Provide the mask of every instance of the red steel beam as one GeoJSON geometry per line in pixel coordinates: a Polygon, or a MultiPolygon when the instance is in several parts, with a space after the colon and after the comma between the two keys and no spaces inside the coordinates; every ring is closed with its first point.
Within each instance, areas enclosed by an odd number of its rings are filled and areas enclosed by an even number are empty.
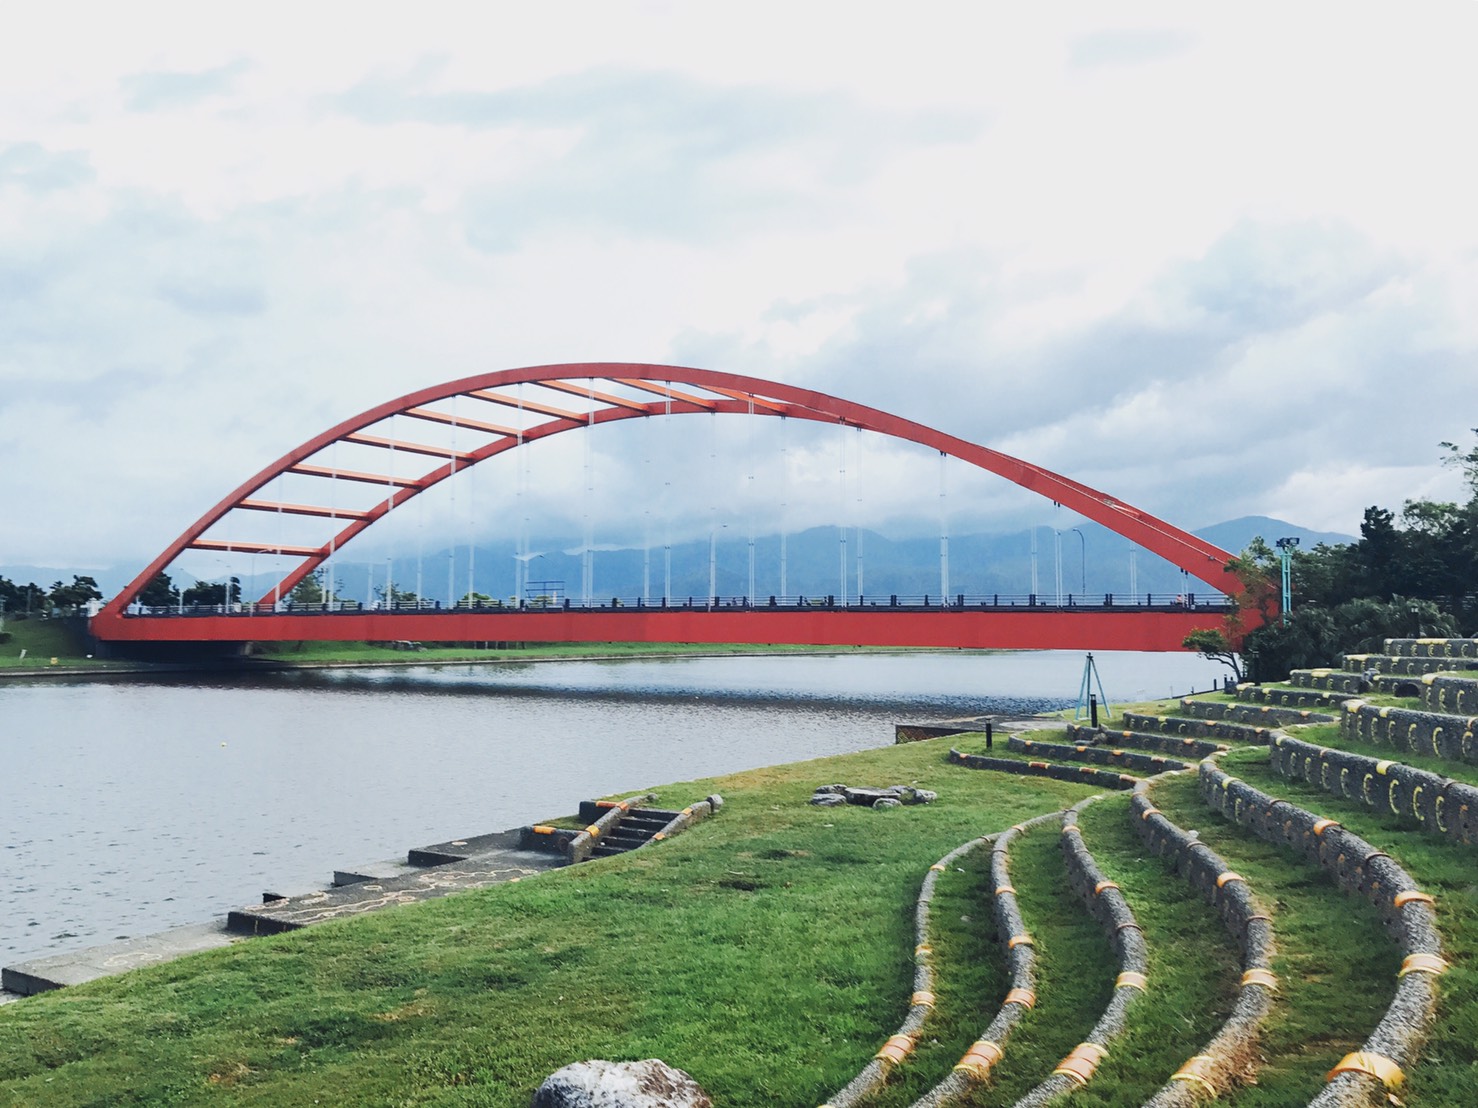
{"type": "Polygon", "coordinates": [[[593,611],[571,610],[322,614],[285,614],[111,618],[94,632],[112,642],[298,641],[557,642],[660,642],[842,645],[872,646],[1162,651],[1183,651],[1182,642],[1191,631],[1221,625],[1219,612],[1173,611],[998,611],[938,610],[866,612],[818,610],[628,608],[593,611]]]}

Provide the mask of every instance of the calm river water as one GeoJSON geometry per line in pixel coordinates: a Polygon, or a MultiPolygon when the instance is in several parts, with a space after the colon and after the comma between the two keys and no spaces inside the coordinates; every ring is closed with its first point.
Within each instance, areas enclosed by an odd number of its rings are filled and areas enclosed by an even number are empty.
{"type": "MultiPolygon", "coordinates": [[[[659,784],[891,744],[894,722],[1072,706],[1084,671],[1079,653],[1028,653],[737,657],[304,671],[239,678],[44,680],[0,684],[0,964],[214,919],[233,906],[258,902],[263,890],[295,892],[325,885],[335,869],[403,855],[410,847],[519,825],[573,811],[581,799],[659,784]]],[[[1099,653],[1102,682],[1114,702],[1210,687],[1221,670],[1192,654],[1099,653]]]]}

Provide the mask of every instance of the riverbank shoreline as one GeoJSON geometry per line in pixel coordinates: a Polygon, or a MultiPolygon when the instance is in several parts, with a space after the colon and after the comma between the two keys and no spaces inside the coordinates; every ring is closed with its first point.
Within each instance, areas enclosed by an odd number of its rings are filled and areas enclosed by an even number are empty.
{"type": "Polygon", "coordinates": [[[891,655],[919,654],[986,655],[1012,652],[995,650],[967,650],[958,648],[847,646],[820,646],[812,648],[714,650],[710,648],[612,653],[593,652],[561,654],[506,651],[492,651],[481,654],[426,658],[339,659],[299,662],[278,658],[248,658],[194,662],[118,662],[102,659],[83,663],[71,658],[56,665],[0,668],[0,682],[11,679],[137,676],[218,672],[236,673],[430,667],[447,665],[610,661],[804,656],[811,657],[852,656],[866,654],[891,655]]]}

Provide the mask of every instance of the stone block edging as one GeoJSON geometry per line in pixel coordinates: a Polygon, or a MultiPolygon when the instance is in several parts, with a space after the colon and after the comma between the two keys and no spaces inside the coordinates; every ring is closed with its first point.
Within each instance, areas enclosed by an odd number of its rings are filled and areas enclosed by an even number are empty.
{"type": "Polygon", "coordinates": [[[1078,826],[1078,816],[1082,809],[1102,798],[1092,796],[1063,813],[1060,843],[1063,851],[1070,885],[1108,936],[1118,958],[1119,971],[1110,1002],[1085,1039],[1061,1061],[1050,1076],[1017,1101],[1013,1108],[1038,1108],[1087,1084],[1108,1052],[1109,1045],[1123,1033],[1129,1008],[1147,985],[1148,958],[1145,940],[1133,913],[1117,884],[1106,879],[1098,868],[1078,826]]]}
{"type": "Polygon", "coordinates": [[[599,839],[613,831],[632,808],[655,798],[655,794],[645,793],[629,797],[621,801],[612,803],[602,815],[568,840],[564,845],[567,860],[571,864],[582,862],[591,857],[599,839]]]}
{"type": "Polygon", "coordinates": [[[1321,690],[1292,688],[1245,683],[1237,686],[1236,693],[1238,700],[1248,703],[1267,704],[1286,707],[1334,710],[1348,698],[1348,694],[1328,692],[1321,690]]]}
{"type": "Polygon", "coordinates": [[[1465,844],[1478,843],[1478,788],[1419,768],[1305,742],[1281,733],[1270,742],[1270,759],[1275,772],[1290,779],[1307,781],[1334,795],[1360,802],[1373,810],[1390,813],[1431,833],[1465,844]]]}
{"type": "Polygon", "coordinates": [[[1478,658],[1478,639],[1453,639],[1420,638],[1416,639],[1385,639],[1384,644],[1384,652],[1388,655],[1403,657],[1448,658],[1478,658]]]}
{"type": "Polygon", "coordinates": [[[1152,750],[1188,758],[1200,759],[1230,749],[1226,744],[1191,738],[1182,738],[1161,733],[1129,730],[1110,730],[1073,724],[1069,724],[1066,729],[1069,739],[1077,743],[1100,744],[1111,743],[1116,746],[1131,747],[1142,750],[1152,750]]]}
{"type": "Polygon", "coordinates": [[[1178,736],[1187,736],[1208,739],[1227,739],[1243,742],[1263,742],[1266,728],[1225,720],[1152,715],[1143,713],[1125,712],[1122,717],[1125,726],[1132,730],[1178,736]]]}
{"type": "Polygon", "coordinates": [[[722,796],[713,794],[698,802],[682,809],[645,843],[641,844],[640,849],[665,840],[716,814],[723,804],[722,796]]]}
{"type": "Polygon", "coordinates": [[[1217,720],[1221,719],[1268,728],[1280,726],[1335,722],[1337,718],[1335,714],[1304,709],[1242,703],[1184,698],[1179,704],[1186,717],[1217,720]]]}
{"type": "Polygon", "coordinates": [[[1262,1022],[1271,1007],[1276,982],[1270,969],[1275,939],[1271,920],[1259,910],[1244,880],[1218,855],[1199,840],[1198,833],[1180,828],[1152,805],[1149,781],[1137,787],[1131,799],[1131,814],[1142,839],[1215,907],[1241,953],[1244,972],[1236,1001],[1226,1022],[1201,1052],[1190,1058],[1148,1102],[1146,1108],[1183,1108],[1218,1096],[1244,1078],[1256,1059],[1255,1050],[1262,1022]]]}
{"type": "Polygon", "coordinates": [[[1429,754],[1436,757],[1478,765],[1478,742],[1474,739],[1478,728],[1478,718],[1386,706],[1377,706],[1360,699],[1351,699],[1344,704],[1339,723],[1341,735],[1348,739],[1389,747],[1402,752],[1429,754]]]}
{"type": "MultiPolygon", "coordinates": [[[[1032,818],[997,835],[991,847],[991,880],[994,891],[993,904],[997,938],[1006,945],[1009,974],[1009,987],[1001,1008],[981,1035],[966,1052],[947,1077],[914,1103],[913,1108],[937,1108],[961,1100],[989,1077],[990,1070],[999,1062],[1016,1023],[1035,1005],[1036,989],[1034,948],[1030,934],[1025,925],[1010,877],[1008,853],[1013,840],[1028,829],[1050,820],[1061,819],[1061,813],[1053,812],[1032,818]]],[[[841,1108],[833,1101],[833,1108],[841,1108]]]]}
{"type": "Polygon", "coordinates": [[[1051,758],[1122,767],[1152,774],[1189,769],[1191,764],[1157,755],[1129,751],[1104,745],[1082,744],[1072,745],[1039,742],[1013,735],[1008,738],[1008,750],[1040,758],[1051,758]]]}
{"type": "Polygon", "coordinates": [[[1478,678],[1469,678],[1437,673],[1428,673],[1421,678],[1421,698],[1424,707],[1430,711],[1456,715],[1478,715],[1478,678]]]}
{"type": "Polygon", "coordinates": [[[1122,790],[1132,789],[1140,779],[1131,775],[1121,774],[1084,765],[1075,767],[1035,760],[1025,761],[965,753],[951,748],[947,761],[969,768],[1009,773],[1024,776],[1041,776],[1086,784],[1095,787],[1122,790]]]}
{"type": "Polygon", "coordinates": [[[1385,1103],[1389,1092],[1415,1060],[1435,1018],[1437,993],[1436,978],[1445,968],[1433,901],[1398,863],[1366,841],[1329,820],[1271,796],[1228,774],[1208,759],[1198,768],[1201,792],[1207,805],[1271,843],[1289,846],[1331,872],[1343,890],[1361,895],[1376,907],[1404,959],[1392,1002],[1360,1051],[1348,1056],[1332,1069],[1325,1087],[1310,1103],[1310,1108],[1348,1108],[1385,1103]]]}

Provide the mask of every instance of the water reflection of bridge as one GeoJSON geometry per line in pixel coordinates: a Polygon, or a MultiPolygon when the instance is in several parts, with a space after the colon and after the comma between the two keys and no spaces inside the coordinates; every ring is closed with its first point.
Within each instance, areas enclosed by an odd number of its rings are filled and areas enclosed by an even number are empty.
{"type": "Polygon", "coordinates": [[[253,476],[187,530],[93,619],[93,632],[100,640],[123,643],[189,643],[296,640],[482,642],[615,641],[1173,650],[1191,630],[1220,625],[1229,602],[1244,587],[1228,567],[1229,553],[1109,496],[1051,471],[887,413],[814,392],[752,378],[678,367],[602,363],[508,371],[456,381],[389,402],[328,430],[253,476]],[[947,539],[941,538],[939,595],[848,596],[844,540],[840,590],[830,597],[757,595],[751,540],[750,591],[742,596],[593,597],[588,554],[581,597],[523,606],[472,599],[440,605],[366,607],[332,599],[327,604],[290,603],[297,586],[328,569],[331,599],[334,561],[347,544],[409,500],[481,463],[549,436],[621,420],[701,413],[810,420],[914,442],[999,475],[1117,533],[1182,569],[1186,582],[1206,582],[1201,595],[969,595],[948,590],[947,539]],[[257,602],[200,607],[142,604],[151,582],[189,550],[283,564],[283,576],[257,602]],[[264,520],[274,520],[280,536],[285,518],[322,526],[323,532],[298,543],[263,539],[264,520]],[[434,430],[405,438],[405,424],[434,430]],[[355,464],[340,465],[341,448],[355,464]],[[497,409],[499,423],[480,415],[497,409]]]}

